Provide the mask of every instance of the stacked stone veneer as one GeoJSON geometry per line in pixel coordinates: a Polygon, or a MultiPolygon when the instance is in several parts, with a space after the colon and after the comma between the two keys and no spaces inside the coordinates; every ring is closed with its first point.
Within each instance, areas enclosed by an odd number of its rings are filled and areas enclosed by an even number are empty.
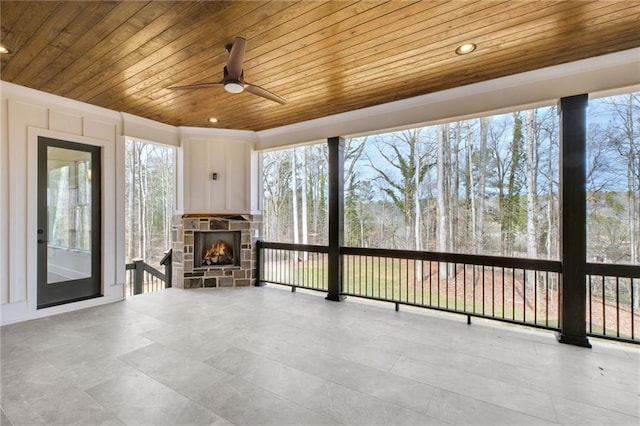
{"type": "Polygon", "coordinates": [[[178,288],[229,287],[251,286],[256,284],[256,256],[254,244],[261,234],[262,223],[260,215],[176,215],[173,219],[172,231],[174,240],[173,251],[173,265],[172,286],[178,288]],[[216,266],[194,269],[194,231],[241,231],[240,266],[216,266]]]}

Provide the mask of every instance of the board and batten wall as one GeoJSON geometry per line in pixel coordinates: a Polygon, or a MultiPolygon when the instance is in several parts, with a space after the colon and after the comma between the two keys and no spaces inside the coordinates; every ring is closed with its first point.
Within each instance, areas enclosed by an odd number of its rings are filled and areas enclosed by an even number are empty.
{"type": "Polygon", "coordinates": [[[37,250],[37,159],[38,137],[42,136],[102,147],[103,183],[103,248],[103,298],[76,303],[76,308],[122,299],[124,295],[124,270],[118,266],[124,260],[123,235],[123,198],[117,195],[123,192],[124,183],[122,171],[124,155],[121,118],[119,113],[71,101],[3,82],[1,87],[1,110],[2,124],[0,158],[1,175],[0,194],[2,205],[0,212],[0,295],[2,324],[10,323],[69,310],[63,306],[36,310],[37,250]]]}
{"type": "Polygon", "coordinates": [[[183,159],[182,186],[184,192],[183,213],[260,214],[258,187],[259,173],[259,155],[254,149],[256,134],[250,131],[236,131],[189,128],[180,128],[180,135],[183,159]],[[216,180],[212,179],[215,172],[216,180]]]}
{"type": "Polygon", "coordinates": [[[149,142],[178,147],[177,153],[175,210],[177,214],[188,213],[238,214],[259,212],[259,154],[253,149],[257,138],[254,132],[199,128],[178,128],[124,113],[109,110],[5,82],[0,82],[0,324],[7,324],[120,300],[125,297],[124,209],[125,195],[125,136],[149,142]],[[41,136],[101,146],[103,171],[102,190],[103,220],[102,275],[103,297],[37,310],[36,306],[37,254],[37,136],[41,136]],[[217,182],[210,179],[213,172],[219,173],[217,182]]]}

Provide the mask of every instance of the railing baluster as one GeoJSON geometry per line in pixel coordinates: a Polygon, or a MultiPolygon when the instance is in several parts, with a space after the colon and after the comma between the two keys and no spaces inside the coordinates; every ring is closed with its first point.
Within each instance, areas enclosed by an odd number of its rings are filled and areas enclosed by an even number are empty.
{"type": "Polygon", "coordinates": [[[635,279],[631,278],[630,279],[630,288],[631,310],[631,336],[632,340],[635,339],[634,326],[635,318],[635,314],[634,310],[635,310],[634,292],[634,287],[635,279]]]}
{"type": "Polygon", "coordinates": [[[620,311],[619,306],[620,308],[619,291],[619,277],[616,277],[616,307],[616,333],[617,337],[620,337],[620,311]]]}
{"type": "Polygon", "coordinates": [[[605,297],[606,289],[605,276],[602,276],[602,308],[603,328],[603,335],[607,336],[606,335],[606,312],[605,305],[606,307],[605,297]]]}
{"type": "MultiPolygon", "coordinates": [[[[407,303],[409,300],[409,260],[407,259],[405,259],[406,277],[405,286],[406,288],[405,292],[405,296],[407,303]]],[[[401,297],[400,300],[403,300],[401,297]]]]}

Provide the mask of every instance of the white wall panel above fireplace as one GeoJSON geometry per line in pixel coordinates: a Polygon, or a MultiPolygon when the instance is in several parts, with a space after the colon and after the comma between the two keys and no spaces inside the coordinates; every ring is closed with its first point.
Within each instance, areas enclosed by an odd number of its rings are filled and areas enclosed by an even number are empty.
{"type": "Polygon", "coordinates": [[[211,138],[183,138],[182,145],[184,152],[184,213],[249,213],[251,209],[250,184],[251,174],[249,168],[252,151],[252,145],[247,142],[234,140],[211,138]],[[215,172],[217,179],[212,179],[215,172]]]}

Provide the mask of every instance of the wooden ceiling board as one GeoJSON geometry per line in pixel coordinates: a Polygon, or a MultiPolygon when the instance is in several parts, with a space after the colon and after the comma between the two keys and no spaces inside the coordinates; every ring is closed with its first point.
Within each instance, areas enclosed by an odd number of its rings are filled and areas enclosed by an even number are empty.
{"type": "MultiPolygon", "coordinates": [[[[167,91],[167,87],[174,85],[179,85],[196,82],[203,82],[220,81],[222,77],[222,70],[226,62],[228,55],[224,47],[224,43],[211,44],[211,36],[203,39],[207,44],[206,46],[192,44],[183,49],[176,51],[170,56],[160,55],[157,62],[144,69],[129,69],[131,76],[127,79],[115,83],[115,93],[131,93],[127,98],[116,101],[131,102],[136,99],[135,93],[139,93],[141,88],[152,85],[157,88],[159,79],[164,77],[166,81],[160,90],[167,91]],[[180,73],[179,69],[182,63],[183,75],[193,74],[193,68],[203,67],[206,80],[195,80],[191,78],[187,81],[175,81],[175,75],[180,73]],[[164,64],[167,58],[177,64],[167,73],[164,64]]],[[[243,20],[244,23],[250,22],[253,27],[264,27],[269,18],[265,19],[258,14],[253,13],[253,20],[243,20]]],[[[247,34],[241,29],[233,27],[227,30],[228,33],[238,33],[247,34]]],[[[234,22],[233,18],[225,18],[222,22],[234,22]]],[[[149,99],[149,95],[153,96],[153,92],[146,92],[145,99],[149,99]]],[[[228,38],[228,43],[232,42],[236,36],[228,38]]],[[[309,4],[307,1],[301,4],[309,4]]],[[[254,3],[255,6],[261,3],[254,3]]],[[[169,91],[175,95],[173,91],[169,91]]]]}
{"type": "MultiPolygon", "coordinates": [[[[494,47],[497,53],[494,58],[499,59],[498,53],[507,58],[511,58],[514,52],[504,52],[503,49],[520,46],[528,40],[529,34],[525,31],[515,31],[511,33],[507,31],[502,31],[493,37],[493,33],[483,36],[472,31],[469,36],[478,42],[481,47],[477,55],[473,55],[462,58],[452,53],[451,46],[446,43],[428,43],[431,50],[439,49],[430,57],[427,65],[423,64],[420,48],[413,45],[407,44],[398,49],[399,53],[394,56],[386,57],[382,60],[374,58],[359,57],[345,68],[350,72],[339,81],[353,83],[366,81],[377,84],[378,79],[390,75],[405,78],[404,70],[409,73],[424,70],[429,70],[435,73],[445,72],[437,69],[438,66],[447,67],[453,67],[457,64],[464,66],[470,59],[478,59],[480,53],[491,51],[494,47]]],[[[549,21],[541,28],[536,28],[536,31],[548,31],[553,29],[556,24],[555,20],[549,21]]],[[[314,93],[311,86],[301,86],[305,95],[314,93]]],[[[512,24],[507,21],[502,21],[508,29],[512,24]]],[[[277,83],[273,88],[277,90],[282,83],[277,83]]],[[[459,39],[461,43],[467,37],[459,39]]],[[[482,28],[476,31],[487,31],[482,28]]],[[[299,68],[295,73],[302,72],[299,68]]],[[[547,19],[554,15],[547,15],[547,19]]],[[[412,42],[410,36],[408,42],[412,42]]],[[[524,15],[523,20],[528,18],[524,15]]],[[[547,13],[554,13],[552,10],[547,13]]]]}
{"type": "MultiPolygon", "coordinates": [[[[475,60],[455,74],[456,85],[451,84],[451,75],[430,80],[428,86],[412,86],[404,84],[406,79],[410,80],[414,77],[411,73],[393,81],[386,81],[387,88],[395,87],[396,91],[395,96],[373,97],[365,92],[372,93],[377,89],[373,83],[366,87],[363,94],[358,98],[354,98],[343,104],[344,110],[339,111],[333,106],[320,106],[321,110],[307,111],[301,111],[297,114],[301,121],[313,119],[319,114],[326,113],[326,115],[358,109],[358,105],[366,100],[371,106],[417,96],[435,91],[444,90],[477,82],[509,75],[511,74],[503,71],[508,67],[513,70],[522,65],[522,61],[536,61],[542,64],[551,63],[557,56],[557,52],[553,51],[546,55],[541,56],[537,53],[524,56],[510,56],[508,62],[497,63],[490,66],[484,66],[481,61],[479,67],[474,67],[475,60]]],[[[272,127],[277,127],[276,119],[280,116],[266,113],[267,109],[263,108],[261,114],[257,111],[249,117],[244,116],[243,121],[250,129],[253,123],[252,119],[259,123],[272,122],[272,127]]],[[[620,44],[617,38],[607,44],[603,43],[604,39],[597,42],[583,45],[587,48],[594,47],[609,49],[604,53],[611,53],[619,51],[620,44]]],[[[633,43],[628,48],[636,47],[635,42],[637,31],[633,30],[628,30],[623,36],[633,38],[633,43]]],[[[521,73],[531,70],[523,67],[521,73]]],[[[568,56],[573,53],[571,51],[567,51],[568,56]]]]}
{"type": "MultiPolygon", "coordinates": [[[[122,52],[136,47],[137,41],[131,35],[135,30],[134,24],[127,22],[125,17],[132,17],[137,12],[143,10],[146,16],[153,16],[155,10],[143,7],[139,4],[124,2],[117,2],[115,7],[109,10],[101,21],[91,29],[93,37],[81,37],[68,53],[75,58],[62,64],[66,67],[62,72],[49,75],[49,80],[42,85],[42,90],[55,92],[63,96],[68,96],[68,92],[94,76],[98,69],[105,66],[104,64],[116,63],[120,58],[116,52],[122,52]]],[[[103,7],[101,11],[106,11],[103,7]]]]}
{"type": "MultiPolygon", "coordinates": [[[[370,96],[369,92],[375,92],[375,87],[363,87],[364,82],[370,82],[377,86],[383,77],[388,77],[386,81],[391,81],[390,75],[398,76],[400,86],[404,85],[406,74],[416,73],[416,62],[422,61],[416,51],[409,50],[406,45],[402,45],[395,56],[385,57],[380,64],[369,62],[368,58],[361,59],[355,55],[351,55],[357,60],[353,63],[347,64],[345,74],[341,80],[324,83],[319,87],[324,88],[331,84],[339,84],[345,82],[352,84],[358,83],[358,92],[365,92],[364,96],[370,96]],[[393,65],[383,66],[387,61],[393,65]],[[358,71],[356,67],[364,67],[358,71]]],[[[451,67],[453,62],[462,63],[470,57],[462,58],[452,53],[451,46],[446,46],[446,43],[442,43],[441,53],[430,59],[428,66],[433,67],[441,61],[447,61],[444,66],[451,67]]],[[[308,85],[300,85],[300,93],[304,93],[304,96],[322,94],[315,91],[319,85],[317,80],[307,79],[308,85]]],[[[513,43],[517,44],[521,41],[516,38],[518,34],[514,33],[513,43]]],[[[503,22],[502,16],[496,15],[496,22],[503,22]]],[[[416,44],[415,38],[405,37],[411,43],[416,44]]],[[[277,92],[281,88],[277,85],[272,87],[268,86],[277,92]]],[[[547,16],[552,16],[556,12],[552,10],[547,12],[547,16]]],[[[288,99],[290,105],[294,105],[295,98],[288,99]]],[[[264,102],[260,105],[256,105],[256,108],[264,108],[264,102]]],[[[182,108],[182,104],[176,104],[175,108],[182,108]]],[[[425,93],[421,88],[418,94],[425,93]]],[[[297,70],[294,74],[298,74],[301,70],[297,70]]],[[[525,14],[521,19],[527,19],[525,14]]]]}
{"type": "Polygon", "coordinates": [[[106,7],[99,7],[101,3],[93,2],[90,7],[81,14],[79,9],[76,10],[76,14],[69,24],[60,28],[58,34],[53,34],[48,38],[56,41],[52,43],[46,43],[38,55],[32,59],[24,69],[20,73],[21,80],[27,81],[36,86],[41,87],[49,80],[51,75],[61,73],[69,62],[73,62],[76,58],[72,52],[76,52],[81,51],[75,45],[78,39],[76,35],[85,33],[89,31],[103,19],[108,11],[106,7]]]}
{"type": "MultiPolygon", "coordinates": [[[[196,67],[202,66],[204,62],[209,62],[214,53],[219,60],[219,64],[217,70],[212,67],[203,67],[203,71],[193,74],[193,68],[182,66],[181,67],[175,66],[170,70],[166,70],[159,72],[152,77],[137,83],[129,89],[134,93],[126,99],[127,105],[130,108],[145,107],[144,104],[157,104],[160,98],[164,97],[175,97],[181,93],[166,90],[168,86],[200,82],[219,81],[222,77],[222,69],[226,62],[228,54],[220,48],[209,52],[205,52],[200,55],[201,62],[197,63],[196,67]],[[150,89],[145,96],[137,96],[136,93],[147,88],[150,89]]],[[[319,18],[308,12],[306,20],[296,18],[293,22],[299,25],[303,26],[310,22],[316,22],[319,18]]],[[[262,34],[259,36],[268,39],[274,37],[272,29],[267,33],[262,34]]],[[[298,4],[319,4],[321,3],[302,2],[298,4]]],[[[250,49],[250,53],[254,53],[254,49],[250,49]]],[[[189,96],[187,92],[182,92],[189,96]]],[[[195,62],[190,61],[191,65],[195,62]]]]}
{"type": "MultiPolygon", "coordinates": [[[[166,87],[176,84],[183,84],[213,81],[220,81],[222,74],[222,68],[226,62],[223,62],[217,70],[208,70],[201,74],[189,77],[188,80],[178,81],[167,80],[165,88],[160,88],[156,92],[159,96],[154,98],[152,103],[156,103],[160,96],[163,96],[162,100],[171,99],[174,104],[179,102],[183,98],[185,103],[190,103],[189,99],[193,97],[193,91],[185,91],[175,92],[166,90],[166,87]]],[[[249,40],[247,54],[245,57],[245,64],[247,71],[245,78],[249,81],[269,89],[272,88],[267,84],[269,79],[262,77],[263,74],[253,72],[253,66],[255,58],[259,58],[270,53],[261,49],[264,44],[253,47],[252,40],[249,40]]],[[[290,49],[299,56],[299,63],[307,58],[301,54],[309,49],[304,46],[310,46],[311,42],[308,38],[289,43],[287,47],[296,44],[295,49],[290,49]]],[[[287,57],[285,62],[280,64],[284,67],[280,69],[281,75],[288,75],[287,70],[287,66],[293,66],[292,61],[293,57],[287,57]]],[[[308,34],[309,30],[313,34],[318,34],[321,32],[314,32],[313,23],[319,25],[322,23],[312,16],[313,24],[302,27],[308,34]]],[[[339,12],[351,17],[354,11],[350,7],[339,12]]],[[[275,49],[275,54],[282,56],[281,50],[275,49]]],[[[293,32],[289,31],[284,34],[290,34],[292,39],[294,37],[293,32]]],[[[277,72],[279,70],[274,66],[269,67],[277,72]]],[[[271,73],[267,68],[264,73],[271,73]]],[[[226,61],[226,52],[224,56],[224,61],[226,61]]],[[[320,30],[326,28],[327,23],[324,23],[325,27],[320,30]]],[[[346,1],[341,4],[348,4],[346,1]]],[[[150,99],[144,99],[145,102],[150,99]]]]}
{"type": "MultiPolygon", "coordinates": [[[[57,6],[54,2],[48,3],[42,7],[30,7],[26,2],[19,2],[13,7],[7,7],[0,1],[0,19],[2,23],[0,27],[0,34],[2,42],[10,46],[12,51],[17,52],[23,49],[23,48],[40,26],[57,6]]],[[[0,57],[4,65],[8,61],[9,57],[4,55],[0,57]]]]}
{"type": "MultiPolygon", "coordinates": [[[[160,37],[152,38],[141,44],[131,43],[131,48],[127,50],[127,54],[117,59],[118,67],[110,67],[103,71],[97,71],[99,79],[92,79],[92,73],[96,70],[88,70],[83,77],[86,83],[78,85],[67,94],[71,97],[80,96],[82,100],[87,102],[105,90],[111,90],[117,83],[154,64],[166,57],[170,57],[184,46],[190,45],[198,40],[203,31],[201,26],[209,23],[208,17],[214,16],[226,10],[223,3],[209,2],[205,4],[210,7],[205,14],[201,8],[189,15],[179,17],[175,24],[178,28],[174,35],[164,40],[160,37]]],[[[199,46],[199,50],[205,50],[211,48],[211,43],[206,43],[199,46]]],[[[178,60],[190,60],[189,56],[178,60]]],[[[197,54],[195,48],[191,55],[197,54]]]]}
{"type": "MultiPolygon", "coordinates": [[[[165,87],[157,86],[151,94],[154,103],[161,95],[178,99],[183,96],[188,98],[192,96],[192,91],[180,91],[178,92],[166,90],[168,86],[203,82],[220,81],[222,78],[222,69],[226,63],[227,53],[219,48],[216,52],[221,55],[219,64],[216,68],[212,67],[205,67],[202,72],[195,74],[188,68],[184,68],[181,70],[174,68],[174,75],[168,74],[166,79],[163,83],[165,87]]],[[[245,68],[249,69],[248,63],[260,53],[260,49],[264,44],[256,46],[252,43],[253,38],[250,35],[253,31],[253,27],[241,33],[245,37],[249,38],[248,47],[245,57],[245,68]]],[[[290,22],[300,25],[297,21],[310,22],[319,22],[319,16],[324,16],[327,10],[323,10],[321,15],[316,15],[311,10],[310,16],[303,19],[299,19],[299,15],[292,16],[290,22]]],[[[267,39],[269,40],[276,36],[272,29],[267,36],[257,35],[255,40],[267,39]]],[[[258,83],[252,76],[255,74],[247,72],[245,77],[248,81],[258,83]]],[[[135,101],[140,100],[135,98],[128,99],[133,107],[135,101]]],[[[291,30],[287,32],[286,29],[280,29],[280,33],[291,34],[291,30]]],[[[346,2],[339,2],[344,7],[350,4],[346,2]]],[[[300,4],[313,5],[313,2],[304,2],[300,4]]],[[[335,4],[326,4],[335,10],[335,4]]],[[[149,101],[149,97],[142,99],[143,103],[149,101]]],[[[138,87],[145,84],[145,82],[138,82],[138,87]]],[[[352,13],[348,10],[343,13],[352,13]]],[[[206,55],[202,55],[206,61],[206,55]]],[[[269,52],[263,49],[262,51],[269,52]]]]}
{"type": "MultiPolygon", "coordinates": [[[[310,44],[305,48],[297,51],[297,56],[289,55],[281,62],[282,57],[268,63],[264,71],[273,70],[270,77],[263,78],[256,82],[271,90],[284,95],[289,100],[286,94],[287,87],[295,85],[305,90],[301,93],[315,96],[314,87],[325,87],[330,83],[339,84],[344,80],[317,74],[328,74],[327,70],[331,70],[335,73],[348,69],[355,65],[346,63],[348,61],[366,61],[370,59],[361,59],[371,53],[377,55],[381,52],[397,52],[394,54],[413,57],[413,53],[405,51],[403,40],[418,45],[425,44],[413,31],[403,38],[394,38],[396,28],[391,27],[387,32],[384,28],[370,35],[349,37],[356,31],[344,31],[331,37],[336,38],[346,33],[346,40],[340,40],[342,49],[329,48],[333,52],[329,58],[324,52],[328,50],[315,47],[311,51],[310,44]],[[287,71],[290,67],[292,78],[287,71]],[[365,43],[365,47],[360,46],[365,43]]],[[[193,96],[184,91],[182,96],[174,96],[171,92],[164,95],[176,100],[171,103],[177,108],[181,108],[180,98],[185,98],[184,103],[188,104],[193,96]]],[[[251,59],[244,59],[248,69],[253,73],[256,69],[251,59]]],[[[374,65],[366,71],[380,72],[380,68],[374,65]]],[[[424,18],[418,15],[413,23],[422,23],[424,18]]],[[[391,62],[392,56],[386,56],[385,62],[391,62]]],[[[445,14],[451,11],[445,9],[438,12],[445,14]]],[[[409,27],[410,22],[405,22],[404,27],[409,27]]],[[[411,15],[415,17],[415,11],[411,10],[411,15]]]]}
{"type": "MultiPolygon", "coordinates": [[[[444,51],[443,58],[439,57],[432,58],[432,62],[448,61],[440,65],[454,70],[461,67],[471,70],[485,70],[493,68],[497,71],[501,69],[507,69],[504,65],[517,66],[519,61],[523,67],[530,63],[530,61],[522,61],[523,56],[517,54],[520,45],[527,41],[528,35],[526,33],[519,39],[519,32],[504,38],[510,41],[503,43],[501,38],[495,38],[492,40],[485,40],[487,43],[493,40],[501,53],[501,56],[494,56],[490,62],[490,66],[476,67],[476,62],[479,66],[482,59],[480,50],[477,55],[472,55],[462,58],[452,55],[450,51],[444,51]],[[453,63],[456,61],[460,64],[466,64],[455,67],[453,63]],[[511,60],[511,63],[501,62],[511,60]],[[515,50],[508,50],[511,48],[515,50]]],[[[590,56],[588,54],[594,46],[593,43],[589,44],[585,43],[581,34],[576,34],[577,39],[573,41],[569,40],[577,48],[565,50],[564,51],[570,61],[590,56]],[[580,49],[583,54],[579,56],[573,52],[580,49]]],[[[407,76],[412,77],[417,80],[416,76],[410,74],[416,70],[410,64],[402,64],[402,66],[409,70],[405,73],[395,72],[391,68],[387,68],[385,72],[398,77],[398,85],[402,87],[404,80],[407,76]]],[[[607,40],[604,36],[608,32],[604,31],[603,34],[596,32],[592,32],[588,38],[595,40],[598,44],[607,40]]],[[[630,46],[637,42],[637,31],[634,26],[629,27],[630,46]]],[[[548,38],[548,47],[552,53],[551,59],[558,54],[552,35],[548,38]]],[[[361,73],[356,73],[359,79],[377,84],[377,80],[370,78],[363,78],[365,70],[361,73]]],[[[365,87],[362,91],[365,96],[369,97],[368,93],[375,92],[375,87],[365,87]]],[[[450,79],[443,70],[434,69],[435,74],[442,75],[443,80],[450,79]]],[[[624,39],[616,36],[614,39],[621,43],[625,43],[624,39]]],[[[492,78],[503,75],[495,72],[491,74],[492,78]]],[[[392,78],[385,80],[385,84],[392,84],[392,78]]],[[[548,34],[552,27],[545,27],[544,29],[548,34]]],[[[309,88],[305,87],[301,92],[308,93],[309,88]]],[[[617,13],[623,16],[629,16],[622,11],[617,13]]],[[[437,83],[434,79],[430,79],[429,84],[437,83]]],[[[344,80],[349,80],[350,76],[345,76],[344,80]]],[[[529,70],[529,68],[522,68],[522,71],[529,70]]],[[[378,70],[377,66],[371,68],[378,70]]],[[[615,48],[615,44],[609,46],[615,48]]],[[[466,70],[464,74],[470,74],[466,70]]],[[[488,51],[483,48],[483,52],[488,51]]],[[[441,90],[442,86],[437,88],[441,90]]],[[[580,50],[576,53],[580,54],[580,50]]],[[[537,59],[545,59],[541,57],[537,59]]]]}
{"type": "MultiPolygon", "coordinates": [[[[312,96],[317,94],[312,86],[322,85],[325,90],[328,85],[334,84],[339,85],[345,81],[354,80],[353,83],[357,82],[359,91],[364,84],[369,81],[379,82],[378,77],[388,77],[395,72],[389,68],[394,67],[398,68],[398,75],[402,76],[404,72],[414,72],[413,68],[417,56],[414,51],[409,50],[404,44],[393,51],[398,53],[394,56],[386,56],[381,64],[371,63],[371,66],[365,66],[361,73],[354,73],[357,77],[351,78],[352,73],[345,72],[341,79],[335,79],[325,82],[311,78],[309,75],[305,75],[306,78],[303,83],[299,82],[299,93],[306,95],[312,96]],[[405,64],[396,59],[402,57],[408,58],[409,63],[405,64]],[[378,74],[367,78],[368,73],[378,74]],[[391,65],[384,66],[385,63],[391,63],[391,65]]],[[[446,57],[451,60],[461,61],[458,57],[451,52],[452,48],[445,43],[446,51],[446,57]]],[[[279,93],[283,93],[279,86],[291,84],[287,81],[284,83],[273,86],[265,86],[279,93]]],[[[421,37],[411,37],[409,36],[404,38],[414,44],[421,44],[421,37]]],[[[343,68],[351,71],[354,67],[359,66],[357,62],[350,64],[341,64],[343,68]]],[[[370,59],[366,58],[360,60],[360,56],[354,54],[349,56],[365,63],[370,59]]],[[[325,72],[319,70],[315,63],[311,70],[318,72],[325,72]]],[[[294,75],[300,74],[302,70],[296,69],[294,75]]],[[[426,66],[432,66],[433,60],[426,66]]],[[[287,99],[291,103],[293,99],[287,99]]],[[[176,107],[180,107],[179,103],[176,107]]],[[[370,51],[375,49],[368,49],[370,51]]],[[[419,61],[425,62],[420,59],[419,61]]]]}
{"type": "Polygon", "coordinates": [[[0,56],[0,79],[104,107],[175,125],[261,130],[370,106],[640,46],[640,0],[596,1],[508,1],[504,0],[452,1],[369,1],[259,2],[161,1],[37,2],[0,0],[1,40],[13,53],[0,56]],[[287,99],[285,106],[245,93],[231,96],[221,88],[173,91],[168,86],[220,81],[228,55],[223,47],[239,36],[246,37],[245,79],[287,99]],[[479,44],[476,52],[463,57],[454,54],[455,47],[468,40],[479,44]],[[206,120],[215,115],[221,122],[214,126],[206,120]]]}

